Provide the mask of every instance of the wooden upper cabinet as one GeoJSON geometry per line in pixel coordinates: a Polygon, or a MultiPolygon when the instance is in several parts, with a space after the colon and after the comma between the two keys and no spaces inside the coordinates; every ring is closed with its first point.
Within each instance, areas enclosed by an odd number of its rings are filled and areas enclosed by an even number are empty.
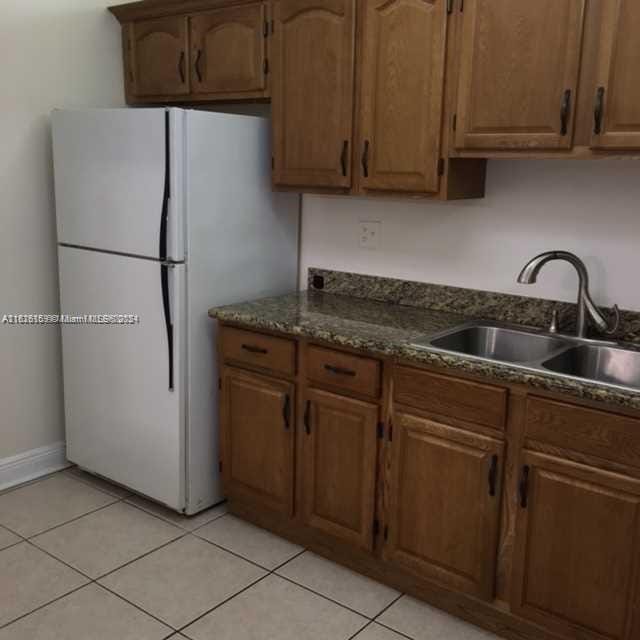
{"type": "Polygon", "coordinates": [[[486,599],[493,598],[499,522],[502,468],[504,464],[502,441],[472,433],[415,416],[400,413],[395,416],[393,430],[388,526],[388,540],[385,547],[385,558],[421,578],[426,577],[458,590],[486,599]]]}
{"type": "Polygon", "coordinates": [[[293,446],[295,397],[293,384],[283,381],[226,367],[223,374],[222,403],[222,468],[225,491],[229,497],[249,505],[258,504],[286,516],[291,515],[293,507],[293,446]]]}
{"type": "Polygon", "coordinates": [[[377,428],[378,406],[317,390],[308,390],[301,437],[303,454],[301,460],[299,476],[302,480],[302,512],[306,524],[355,546],[367,550],[372,550],[377,450],[377,428]]]}
{"type": "Polygon", "coordinates": [[[440,155],[447,31],[447,0],[370,0],[362,4],[362,35],[360,43],[360,82],[358,159],[359,183],[362,189],[419,192],[437,192],[439,188],[438,164],[440,155]]]}
{"type": "Polygon", "coordinates": [[[277,0],[274,5],[272,108],[274,165],[273,180],[276,185],[293,186],[348,188],[351,184],[351,152],[354,81],[354,41],[355,37],[354,0],[277,0]]]}
{"type": "Polygon", "coordinates": [[[157,97],[185,95],[189,93],[189,75],[187,19],[185,16],[171,16],[162,18],[137,21],[126,26],[125,33],[126,42],[125,59],[128,67],[127,76],[128,94],[138,97],[157,97]]]}
{"type": "Polygon", "coordinates": [[[640,149],[640,83],[638,77],[640,65],[640,2],[636,0],[608,0],[601,3],[602,7],[601,30],[598,57],[598,67],[596,85],[594,89],[592,148],[640,149]]]}
{"type": "Polygon", "coordinates": [[[264,92],[266,84],[265,32],[266,24],[265,5],[261,3],[224,8],[193,15],[190,19],[191,51],[191,80],[192,92],[196,94],[209,94],[213,97],[247,97],[243,94],[251,93],[260,96],[264,92]]]}
{"type": "Polygon", "coordinates": [[[521,149],[525,150],[568,149],[572,146],[574,113],[584,18],[585,0],[465,0],[461,38],[459,83],[457,105],[456,146],[461,149],[521,149]]]}
{"type": "Polygon", "coordinates": [[[520,503],[517,523],[513,611],[558,632],[565,637],[586,640],[630,640],[640,638],[640,620],[638,567],[640,558],[640,481],[547,456],[525,452],[520,487],[520,503]]]}

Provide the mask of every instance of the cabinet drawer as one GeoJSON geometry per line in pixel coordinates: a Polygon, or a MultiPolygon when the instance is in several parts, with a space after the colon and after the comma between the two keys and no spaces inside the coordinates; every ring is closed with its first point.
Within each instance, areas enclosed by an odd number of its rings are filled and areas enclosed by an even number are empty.
{"type": "Polygon", "coordinates": [[[294,341],[235,328],[225,327],[222,330],[221,349],[224,360],[262,368],[289,375],[293,375],[295,371],[295,357],[296,349],[294,341]]]}
{"type": "Polygon", "coordinates": [[[361,357],[310,345],[307,352],[307,377],[313,382],[351,391],[373,397],[378,397],[380,393],[380,362],[371,358],[361,357]]]}
{"type": "Polygon", "coordinates": [[[407,367],[396,367],[394,374],[394,398],[395,402],[444,416],[448,416],[503,431],[506,422],[507,406],[507,389],[468,381],[448,376],[431,373],[407,367]]]}
{"type": "Polygon", "coordinates": [[[536,397],[529,397],[527,401],[526,420],[526,437],[535,440],[579,453],[595,456],[605,460],[629,465],[640,469],[640,420],[620,415],[536,397]]]}

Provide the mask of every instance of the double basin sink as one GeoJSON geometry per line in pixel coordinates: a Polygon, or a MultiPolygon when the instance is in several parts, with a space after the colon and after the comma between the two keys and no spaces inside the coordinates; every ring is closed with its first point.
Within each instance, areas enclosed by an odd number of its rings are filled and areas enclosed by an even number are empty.
{"type": "Polygon", "coordinates": [[[603,342],[561,335],[495,323],[478,322],[465,324],[439,334],[416,341],[412,346],[439,352],[458,354],[485,361],[503,363],[519,368],[558,375],[562,377],[585,380],[609,386],[640,391],[640,351],[625,348],[615,343],[603,342]]]}

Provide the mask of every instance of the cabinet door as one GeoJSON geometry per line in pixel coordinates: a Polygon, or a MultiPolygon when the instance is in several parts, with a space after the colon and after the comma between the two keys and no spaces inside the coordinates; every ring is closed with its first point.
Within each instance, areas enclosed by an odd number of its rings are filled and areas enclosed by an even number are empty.
{"type": "Polygon", "coordinates": [[[458,590],[488,599],[493,597],[499,523],[500,490],[503,461],[503,443],[492,438],[471,433],[411,415],[396,414],[393,429],[388,535],[384,556],[387,560],[420,577],[432,579],[458,590]]]}
{"type": "Polygon", "coordinates": [[[517,521],[513,609],[517,614],[538,622],[568,637],[586,640],[629,640],[640,637],[638,573],[640,522],[640,481],[546,456],[525,452],[523,472],[520,483],[520,504],[517,521]]]}
{"type": "Polygon", "coordinates": [[[130,93],[135,96],[153,96],[157,97],[182,95],[189,93],[188,68],[187,18],[183,16],[172,16],[163,18],[133,22],[128,29],[129,43],[128,47],[130,74],[130,93]]]}
{"type": "Polygon", "coordinates": [[[223,473],[225,490],[229,498],[263,506],[286,515],[291,515],[293,504],[293,479],[294,387],[290,383],[225,367],[223,375],[222,425],[223,473]]]}
{"type": "Polygon", "coordinates": [[[594,125],[591,146],[605,148],[634,149],[640,148],[640,83],[637,75],[640,64],[640,3],[636,0],[608,0],[602,5],[603,17],[601,24],[600,49],[598,53],[599,66],[594,98],[594,125]]]}
{"type": "Polygon", "coordinates": [[[347,188],[351,185],[351,152],[354,81],[354,0],[278,0],[274,6],[272,114],[274,155],[273,181],[275,185],[292,186],[347,188]]]}
{"type": "Polygon", "coordinates": [[[446,0],[370,0],[363,5],[361,51],[360,120],[358,145],[360,185],[363,189],[420,192],[437,192],[439,187],[438,165],[440,154],[447,24],[446,0]]]}
{"type": "Polygon", "coordinates": [[[361,548],[369,550],[373,547],[373,531],[377,446],[378,406],[317,390],[308,390],[304,419],[304,430],[300,476],[303,480],[302,501],[303,516],[306,524],[361,548]]]}
{"type": "Polygon", "coordinates": [[[192,56],[191,78],[193,93],[226,96],[242,95],[247,92],[261,94],[265,87],[265,6],[261,3],[225,8],[194,15],[190,19],[192,56]]]}
{"type": "Polygon", "coordinates": [[[456,147],[464,149],[565,149],[572,146],[574,108],[579,67],[585,0],[539,0],[535,2],[507,0],[466,0],[464,6],[457,116],[456,147]]]}

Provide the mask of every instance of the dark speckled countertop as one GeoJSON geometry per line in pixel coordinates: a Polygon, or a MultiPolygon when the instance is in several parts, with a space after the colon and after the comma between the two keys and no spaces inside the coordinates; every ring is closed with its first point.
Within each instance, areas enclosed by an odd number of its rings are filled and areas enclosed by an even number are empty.
{"type": "Polygon", "coordinates": [[[640,392],[609,387],[587,381],[568,379],[550,373],[530,372],[507,364],[479,361],[462,355],[446,354],[413,347],[416,340],[454,327],[473,318],[473,315],[462,315],[445,311],[413,307],[320,291],[307,291],[211,309],[208,315],[223,321],[232,322],[256,329],[268,330],[320,340],[331,344],[365,350],[374,353],[486,377],[490,380],[525,384],[536,388],[640,410],[640,392]]]}

